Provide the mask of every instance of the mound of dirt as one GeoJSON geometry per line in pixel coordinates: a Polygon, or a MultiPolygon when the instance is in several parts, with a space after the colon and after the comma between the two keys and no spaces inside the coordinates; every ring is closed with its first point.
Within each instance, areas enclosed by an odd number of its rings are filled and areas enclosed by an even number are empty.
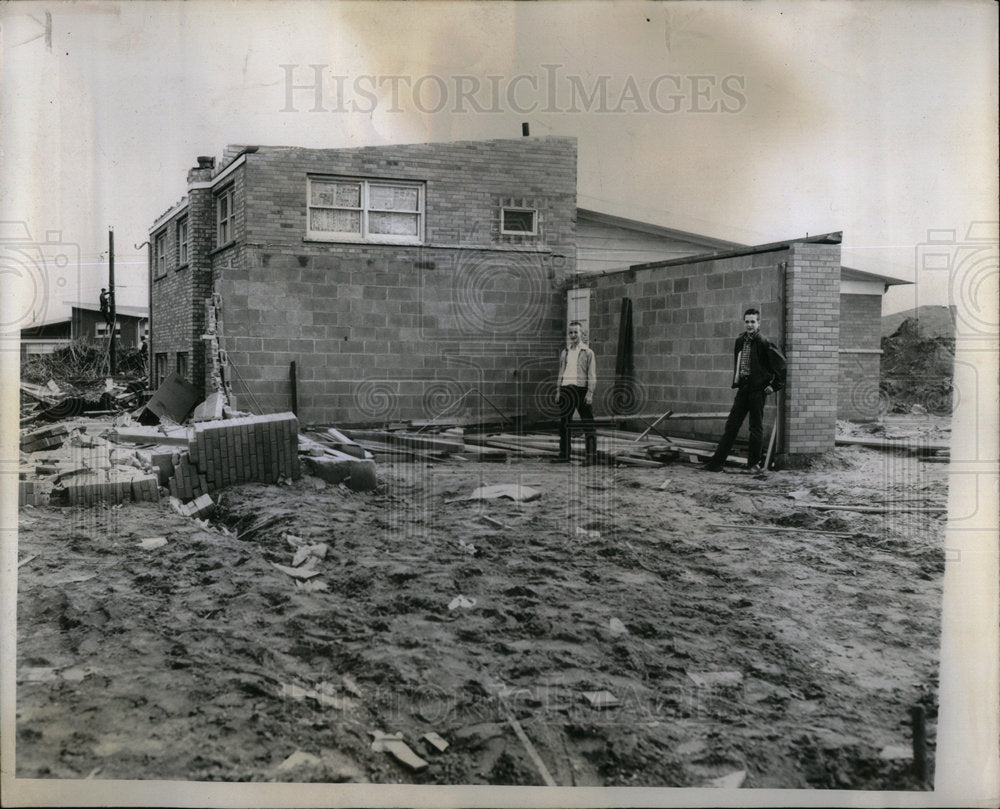
{"type": "Polygon", "coordinates": [[[927,413],[939,415],[951,414],[952,407],[952,383],[955,347],[955,336],[927,336],[916,317],[907,317],[894,332],[880,341],[883,351],[880,390],[888,405],[889,413],[927,413]]]}

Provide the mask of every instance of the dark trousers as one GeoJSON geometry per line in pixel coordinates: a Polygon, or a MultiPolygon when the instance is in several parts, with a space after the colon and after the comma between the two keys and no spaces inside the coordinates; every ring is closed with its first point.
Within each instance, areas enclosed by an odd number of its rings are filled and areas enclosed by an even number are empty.
{"type": "Polygon", "coordinates": [[[724,433],[710,462],[714,464],[723,464],[730,452],[745,418],[749,415],[749,435],[748,466],[752,467],[763,462],[762,454],[763,444],[763,413],[766,396],[763,390],[752,390],[746,385],[739,387],[726,423],[724,433]]]}
{"type": "Polygon", "coordinates": [[[583,386],[567,385],[559,387],[558,405],[560,417],[560,426],[559,435],[560,439],[559,450],[561,458],[569,459],[571,445],[570,422],[575,410],[580,416],[585,436],[585,453],[587,458],[593,459],[596,455],[596,428],[594,423],[592,406],[586,403],[587,388],[583,386]]]}

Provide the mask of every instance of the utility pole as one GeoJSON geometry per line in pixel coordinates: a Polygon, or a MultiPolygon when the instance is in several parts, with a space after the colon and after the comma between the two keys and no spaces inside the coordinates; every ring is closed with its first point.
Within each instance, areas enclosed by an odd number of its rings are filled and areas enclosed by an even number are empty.
{"type": "Polygon", "coordinates": [[[109,229],[109,316],[110,320],[109,327],[109,354],[110,374],[113,378],[116,372],[116,339],[115,341],[116,319],[115,286],[114,267],[114,238],[113,229],[109,229]]]}

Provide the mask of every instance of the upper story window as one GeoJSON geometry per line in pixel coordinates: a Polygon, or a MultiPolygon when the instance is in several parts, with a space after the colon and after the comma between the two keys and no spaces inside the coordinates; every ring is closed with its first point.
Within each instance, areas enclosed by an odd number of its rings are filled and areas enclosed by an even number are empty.
{"type": "Polygon", "coordinates": [[[504,207],[501,211],[501,235],[518,235],[525,236],[537,234],[537,211],[532,208],[524,208],[504,207]]]}
{"type": "Polygon", "coordinates": [[[234,225],[235,221],[235,187],[231,185],[218,194],[216,198],[217,212],[217,247],[222,247],[235,239],[234,225]]]}
{"type": "Polygon", "coordinates": [[[187,264],[189,260],[188,241],[189,228],[188,225],[188,219],[186,216],[178,221],[177,226],[178,260],[178,266],[183,266],[187,264]]]}
{"type": "Polygon", "coordinates": [[[154,277],[162,276],[166,271],[166,232],[162,232],[154,236],[153,264],[154,262],[154,277]]]}
{"type": "Polygon", "coordinates": [[[420,183],[315,177],[310,177],[307,182],[308,208],[307,238],[324,240],[414,244],[422,242],[424,226],[424,186],[420,183]]]}

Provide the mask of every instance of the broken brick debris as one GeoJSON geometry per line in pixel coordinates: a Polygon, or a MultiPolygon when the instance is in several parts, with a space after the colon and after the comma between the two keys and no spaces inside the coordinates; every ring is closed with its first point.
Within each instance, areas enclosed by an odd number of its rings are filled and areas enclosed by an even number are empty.
{"type": "Polygon", "coordinates": [[[194,518],[201,518],[210,515],[215,506],[214,502],[208,494],[203,494],[198,497],[189,503],[182,503],[178,498],[171,498],[170,505],[174,511],[182,516],[194,518]]]}
{"type": "Polygon", "coordinates": [[[18,480],[18,506],[30,505],[35,506],[40,505],[40,493],[36,485],[35,481],[18,480]]]}
{"type": "Polygon", "coordinates": [[[174,457],[177,453],[175,446],[159,445],[149,448],[136,449],[135,456],[144,467],[155,469],[160,484],[166,486],[174,471],[174,457]]]}
{"type": "Polygon", "coordinates": [[[192,428],[177,428],[165,436],[156,429],[133,427],[117,431],[117,440],[158,444],[138,456],[141,461],[157,468],[161,481],[167,485],[172,496],[186,502],[228,486],[249,482],[276,483],[281,477],[297,479],[300,475],[298,456],[298,421],[294,414],[288,412],[194,423],[192,428]]]}
{"type": "Polygon", "coordinates": [[[65,425],[57,424],[29,432],[20,437],[20,450],[28,453],[42,451],[59,447],[64,443],[69,432],[65,425]]]}
{"type": "Polygon", "coordinates": [[[75,476],[66,483],[62,495],[70,505],[93,505],[100,502],[115,504],[132,501],[158,502],[159,492],[156,476],[152,474],[139,476],[111,471],[98,470],[75,476]]]}

